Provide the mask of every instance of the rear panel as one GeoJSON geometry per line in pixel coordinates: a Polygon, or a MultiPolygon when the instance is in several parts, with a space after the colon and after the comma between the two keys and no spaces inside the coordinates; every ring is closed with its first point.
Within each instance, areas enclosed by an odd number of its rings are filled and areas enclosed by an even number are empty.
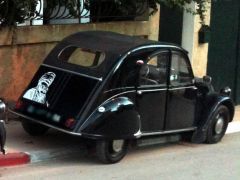
{"type": "Polygon", "coordinates": [[[73,123],[70,127],[66,127],[66,120],[71,119],[77,119],[77,116],[79,116],[86,105],[91,96],[99,81],[95,79],[78,74],[74,73],[67,72],[49,67],[41,66],[31,82],[20,98],[16,106],[15,110],[25,115],[36,119],[40,121],[66,129],[75,127],[73,123]]]}

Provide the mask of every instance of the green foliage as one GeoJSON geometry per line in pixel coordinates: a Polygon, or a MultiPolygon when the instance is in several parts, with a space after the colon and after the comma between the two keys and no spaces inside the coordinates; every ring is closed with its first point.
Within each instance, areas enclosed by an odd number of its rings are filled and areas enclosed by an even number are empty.
{"type": "MultiPolygon", "coordinates": [[[[27,18],[32,17],[37,15],[36,8],[38,0],[0,0],[0,26],[12,26],[17,24],[15,23],[22,23],[27,18]]],[[[202,24],[205,24],[205,14],[208,8],[208,4],[210,0],[149,0],[151,11],[150,15],[159,10],[157,8],[157,4],[163,4],[169,7],[175,8],[179,8],[193,14],[199,14],[202,24]],[[186,8],[186,5],[191,3],[194,2],[198,5],[195,9],[186,8]]],[[[77,16],[76,6],[77,0],[44,0],[45,5],[44,6],[48,8],[44,12],[44,18],[47,19],[50,17],[55,7],[59,6],[66,5],[67,9],[68,9],[71,16],[77,16]]],[[[126,12],[126,7],[128,7],[128,10],[132,8],[134,10],[135,6],[134,4],[135,0],[112,0],[116,3],[122,5],[118,7],[120,12],[126,12]]],[[[87,0],[89,1],[84,1],[87,6],[91,0],[87,0]]]]}
{"type": "Polygon", "coordinates": [[[11,26],[17,24],[15,23],[20,23],[24,22],[25,18],[29,16],[31,16],[31,14],[34,14],[37,3],[37,0],[0,0],[0,20],[1,26],[11,26]]]}
{"type": "Polygon", "coordinates": [[[205,24],[205,19],[206,13],[209,7],[210,1],[211,0],[149,0],[150,2],[150,7],[151,7],[153,11],[150,13],[152,14],[158,11],[157,6],[157,4],[163,4],[171,8],[178,8],[182,10],[184,10],[188,12],[193,14],[194,15],[198,15],[200,16],[201,24],[205,24]],[[196,9],[186,8],[188,4],[192,3],[192,2],[196,3],[196,9]]]}

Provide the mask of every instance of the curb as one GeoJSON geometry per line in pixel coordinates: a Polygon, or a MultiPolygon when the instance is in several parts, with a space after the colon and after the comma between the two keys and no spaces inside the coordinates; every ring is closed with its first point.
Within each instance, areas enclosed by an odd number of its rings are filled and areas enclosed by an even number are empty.
{"type": "Polygon", "coordinates": [[[24,152],[18,152],[14,153],[8,153],[4,155],[0,155],[0,167],[5,166],[10,166],[21,165],[29,163],[31,159],[29,154],[24,152]]]}
{"type": "Polygon", "coordinates": [[[240,132],[240,121],[234,121],[230,123],[229,123],[226,133],[227,134],[235,133],[240,132]]]}

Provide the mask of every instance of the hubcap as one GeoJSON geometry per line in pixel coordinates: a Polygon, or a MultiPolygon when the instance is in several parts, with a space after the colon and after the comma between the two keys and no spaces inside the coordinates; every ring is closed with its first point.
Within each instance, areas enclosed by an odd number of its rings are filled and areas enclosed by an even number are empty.
{"type": "Polygon", "coordinates": [[[224,121],[223,117],[219,117],[217,120],[216,124],[215,125],[215,133],[217,134],[221,134],[223,130],[224,122],[224,121]]]}
{"type": "Polygon", "coordinates": [[[124,140],[113,140],[113,144],[112,147],[114,152],[120,152],[122,149],[124,144],[124,140]]]}

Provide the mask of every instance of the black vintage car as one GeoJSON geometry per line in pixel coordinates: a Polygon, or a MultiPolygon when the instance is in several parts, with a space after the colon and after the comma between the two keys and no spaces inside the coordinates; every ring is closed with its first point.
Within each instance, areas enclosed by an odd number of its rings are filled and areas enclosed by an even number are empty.
{"type": "Polygon", "coordinates": [[[152,41],[141,38],[133,37],[110,32],[96,31],[87,32],[80,32],[69,36],[59,43],[51,52],[40,67],[29,85],[20,97],[12,112],[23,118],[22,124],[25,131],[34,136],[44,134],[50,128],[91,140],[96,141],[96,154],[104,163],[114,163],[119,161],[126,155],[129,142],[136,142],[137,145],[148,144],[178,140],[182,137],[187,138],[194,143],[218,143],[224,135],[228,125],[232,121],[234,114],[234,104],[229,96],[231,91],[228,87],[218,92],[214,91],[211,84],[211,78],[207,76],[201,79],[194,78],[193,72],[186,51],[177,45],[152,41]]]}

